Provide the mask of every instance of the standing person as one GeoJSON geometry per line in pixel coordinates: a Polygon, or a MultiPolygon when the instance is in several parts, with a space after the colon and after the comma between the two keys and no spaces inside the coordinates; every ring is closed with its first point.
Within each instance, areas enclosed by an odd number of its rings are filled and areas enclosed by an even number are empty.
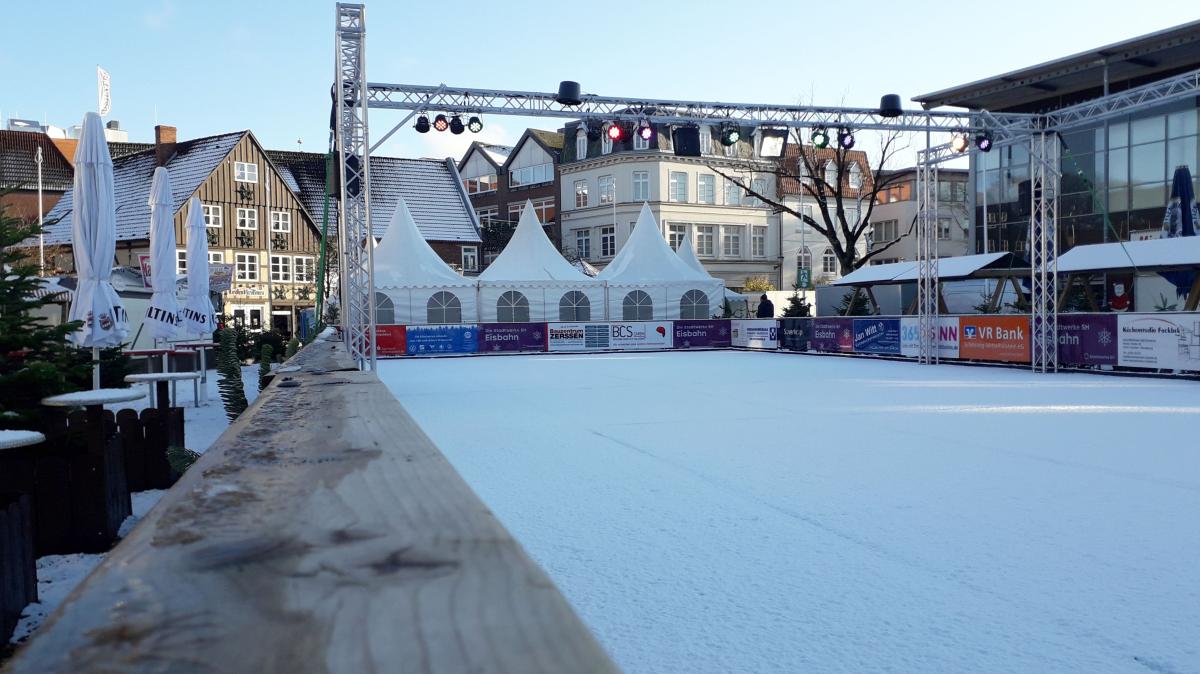
{"type": "Polygon", "coordinates": [[[775,315],[775,307],[766,294],[762,294],[760,300],[756,314],[756,318],[773,318],[775,315]]]}

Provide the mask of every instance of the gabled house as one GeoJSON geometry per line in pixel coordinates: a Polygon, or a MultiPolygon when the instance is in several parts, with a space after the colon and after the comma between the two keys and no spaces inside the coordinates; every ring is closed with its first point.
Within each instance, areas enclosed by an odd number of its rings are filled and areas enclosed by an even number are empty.
{"type": "Polygon", "coordinates": [[[38,213],[38,175],[36,156],[39,149],[42,153],[42,203],[43,213],[49,212],[63,194],[71,189],[73,177],[72,158],[64,153],[56,143],[43,132],[2,130],[0,134],[0,193],[0,203],[5,206],[9,214],[27,222],[36,222],[38,213]]]}

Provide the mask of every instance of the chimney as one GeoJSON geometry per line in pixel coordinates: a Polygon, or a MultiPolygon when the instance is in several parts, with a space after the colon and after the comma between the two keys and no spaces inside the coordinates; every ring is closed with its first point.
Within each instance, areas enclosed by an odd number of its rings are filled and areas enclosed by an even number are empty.
{"type": "Polygon", "coordinates": [[[156,166],[165,166],[175,153],[176,149],[177,135],[177,130],[174,126],[158,125],[155,128],[155,150],[156,166]]]}

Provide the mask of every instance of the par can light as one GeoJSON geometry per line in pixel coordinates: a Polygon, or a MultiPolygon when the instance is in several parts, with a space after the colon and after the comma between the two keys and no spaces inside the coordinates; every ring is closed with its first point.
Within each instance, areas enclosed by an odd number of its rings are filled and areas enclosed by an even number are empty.
{"type": "Polygon", "coordinates": [[[855,138],[853,132],[846,128],[843,128],[838,130],[837,138],[839,147],[846,150],[852,149],[855,144],[855,138]]]}
{"type": "Polygon", "coordinates": [[[415,130],[420,133],[428,133],[431,127],[430,125],[430,121],[427,115],[420,115],[417,119],[414,125],[415,130]]]}
{"type": "Polygon", "coordinates": [[[991,151],[993,144],[993,139],[991,133],[986,131],[977,135],[975,139],[975,143],[978,150],[985,153],[991,151]]]}
{"type": "Polygon", "coordinates": [[[465,126],[460,116],[456,114],[452,118],[449,126],[451,133],[457,135],[462,134],[465,130],[465,126]]]}
{"type": "Polygon", "coordinates": [[[818,149],[823,149],[829,147],[830,139],[828,131],[823,127],[817,127],[811,132],[810,137],[811,144],[818,149]]]}
{"type": "Polygon", "coordinates": [[[740,133],[739,129],[736,125],[728,124],[722,127],[719,138],[722,145],[728,147],[737,143],[740,139],[740,133]]]}
{"type": "Polygon", "coordinates": [[[439,114],[435,116],[433,123],[433,128],[439,132],[445,132],[449,127],[449,121],[445,114],[439,114]]]}
{"type": "Polygon", "coordinates": [[[621,141],[624,137],[624,131],[620,125],[616,123],[613,123],[608,126],[605,132],[609,140],[615,143],[621,141]]]}
{"type": "Polygon", "coordinates": [[[957,153],[963,153],[969,148],[969,139],[966,133],[960,132],[954,133],[950,142],[950,149],[957,153]]]}
{"type": "Polygon", "coordinates": [[[473,133],[477,133],[481,132],[483,128],[483,124],[479,116],[473,116],[469,118],[467,124],[467,128],[473,133]]]}

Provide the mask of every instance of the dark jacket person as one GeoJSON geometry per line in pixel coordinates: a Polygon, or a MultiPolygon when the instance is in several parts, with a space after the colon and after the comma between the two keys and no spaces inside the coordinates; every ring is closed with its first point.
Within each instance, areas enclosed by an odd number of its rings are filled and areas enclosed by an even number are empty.
{"type": "Polygon", "coordinates": [[[757,308],[756,317],[759,318],[773,318],[775,314],[775,307],[766,294],[762,294],[760,303],[757,308]]]}

